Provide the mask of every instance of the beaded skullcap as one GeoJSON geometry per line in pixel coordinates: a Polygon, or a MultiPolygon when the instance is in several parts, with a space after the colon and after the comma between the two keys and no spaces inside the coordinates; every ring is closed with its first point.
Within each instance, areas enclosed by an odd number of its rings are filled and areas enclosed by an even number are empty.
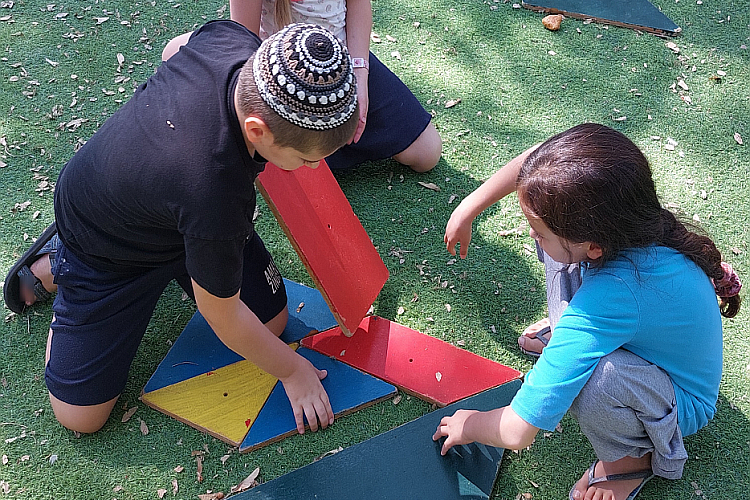
{"type": "Polygon", "coordinates": [[[324,130],[336,128],[346,122],[354,112],[357,102],[356,85],[351,61],[347,49],[333,34],[321,27],[310,24],[291,24],[264,41],[256,53],[253,63],[253,70],[255,82],[262,99],[285,120],[305,129],[324,130]]]}

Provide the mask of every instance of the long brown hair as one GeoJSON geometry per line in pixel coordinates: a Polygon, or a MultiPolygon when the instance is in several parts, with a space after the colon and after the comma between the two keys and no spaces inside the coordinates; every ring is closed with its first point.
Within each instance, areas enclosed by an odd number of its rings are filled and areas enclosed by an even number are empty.
{"type": "MultiPolygon", "coordinates": [[[[627,248],[645,247],[654,244],[670,247],[682,253],[702,269],[709,278],[720,280],[724,276],[721,254],[712,240],[678,219],[673,213],[662,207],[657,196],[649,162],[635,144],[623,134],[603,125],[586,123],[569,129],[549,139],[527,157],[516,180],[520,201],[547,225],[554,234],[572,242],[593,242],[602,248],[603,256],[592,264],[601,266],[627,248]]],[[[740,309],[740,296],[721,297],[721,313],[726,317],[734,317],[740,309]]]]}

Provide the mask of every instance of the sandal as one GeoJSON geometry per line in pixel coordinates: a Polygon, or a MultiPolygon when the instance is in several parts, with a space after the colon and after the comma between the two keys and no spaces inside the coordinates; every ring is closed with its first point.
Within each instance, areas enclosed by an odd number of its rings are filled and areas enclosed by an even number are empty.
{"type": "Polygon", "coordinates": [[[6,278],[3,290],[5,303],[10,310],[18,314],[22,314],[27,305],[21,298],[21,286],[27,287],[32,290],[38,301],[43,302],[48,300],[52,297],[52,293],[45,289],[40,279],[31,272],[30,267],[37,259],[39,255],[49,254],[50,262],[54,266],[57,249],[59,245],[59,238],[57,238],[56,224],[53,222],[10,269],[6,278]]]}
{"type": "MultiPolygon", "coordinates": [[[[630,493],[625,500],[633,500],[643,487],[654,475],[651,469],[650,469],[628,473],[607,475],[602,477],[594,477],[594,471],[599,460],[596,460],[588,469],[588,487],[599,483],[611,481],[620,481],[638,479],[642,480],[640,484],[633,490],[630,493]]],[[[573,496],[575,489],[575,484],[569,493],[569,500],[575,500],[573,496]]]]}
{"type": "MultiPolygon", "coordinates": [[[[537,339],[542,342],[543,346],[546,347],[551,339],[543,337],[551,332],[550,326],[545,326],[537,332],[532,336],[523,335],[521,336],[530,339],[537,339]]],[[[541,356],[541,352],[531,351],[521,347],[519,342],[519,348],[524,354],[539,358],[541,356]]]]}

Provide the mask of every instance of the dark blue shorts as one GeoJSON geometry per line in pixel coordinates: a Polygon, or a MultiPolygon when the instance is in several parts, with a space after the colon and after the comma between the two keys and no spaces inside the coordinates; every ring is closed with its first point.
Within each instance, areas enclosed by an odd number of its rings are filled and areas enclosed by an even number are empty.
{"type": "MultiPolygon", "coordinates": [[[[51,326],[53,333],[49,359],[45,376],[48,389],[56,398],[69,404],[83,406],[104,403],[118,396],[125,387],[130,367],[160,295],[171,280],[176,279],[192,298],[192,286],[183,261],[144,271],[122,273],[98,270],[82,262],[61,244],[53,271],[58,288],[53,307],[55,318],[51,326]]],[[[280,275],[260,237],[255,233],[245,246],[245,258],[243,266],[243,283],[240,297],[264,323],[272,319],[286,307],[286,292],[280,275]]]]}
{"type": "Polygon", "coordinates": [[[363,134],[357,143],[346,145],[327,158],[326,161],[331,169],[340,169],[349,168],[365,161],[371,161],[389,158],[407,149],[428,126],[431,116],[403,82],[370,52],[369,57],[369,66],[368,91],[369,103],[366,126],[363,134]]]}

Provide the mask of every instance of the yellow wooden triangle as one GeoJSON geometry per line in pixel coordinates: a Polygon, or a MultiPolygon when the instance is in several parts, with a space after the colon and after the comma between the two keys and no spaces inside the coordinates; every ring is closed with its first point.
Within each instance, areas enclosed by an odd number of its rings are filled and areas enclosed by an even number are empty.
{"type": "Polygon", "coordinates": [[[242,441],[258,415],[278,380],[246,359],[232,364],[159,389],[142,395],[140,400],[152,407],[194,427],[204,431],[230,444],[238,446],[242,441]]]}

